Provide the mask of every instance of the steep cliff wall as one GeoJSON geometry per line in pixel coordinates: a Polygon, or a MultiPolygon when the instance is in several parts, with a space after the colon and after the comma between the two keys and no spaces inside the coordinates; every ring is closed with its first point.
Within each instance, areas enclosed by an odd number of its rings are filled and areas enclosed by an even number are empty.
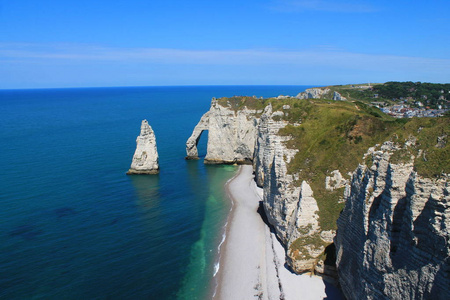
{"type": "Polygon", "coordinates": [[[334,256],[338,253],[339,272],[346,295],[352,299],[387,297],[396,298],[403,289],[408,289],[407,296],[418,298],[439,293],[446,296],[449,277],[449,177],[434,181],[417,175],[416,170],[430,178],[442,170],[449,170],[447,138],[450,128],[448,119],[418,120],[419,119],[394,121],[360,102],[315,100],[289,98],[259,99],[248,97],[234,97],[230,99],[213,100],[210,111],[203,116],[187,143],[188,156],[197,157],[196,144],[202,131],[209,130],[206,163],[253,162],[256,184],[263,188],[263,206],[269,221],[286,248],[287,264],[298,273],[313,271],[335,277],[334,256]],[[387,140],[406,141],[409,148],[403,148],[391,142],[377,148],[371,148],[369,154],[362,158],[369,147],[387,140]],[[336,221],[346,200],[347,204],[339,220],[339,235],[335,240],[337,253],[332,243],[336,232],[336,221]],[[357,166],[365,158],[367,166],[357,166]]]}
{"type": "Polygon", "coordinates": [[[276,231],[277,235],[287,247],[288,262],[293,269],[298,272],[311,271],[317,259],[325,249],[321,242],[319,246],[301,243],[301,241],[307,241],[314,237],[320,239],[320,227],[318,223],[318,207],[311,188],[307,182],[303,181],[300,186],[295,183],[297,175],[288,173],[287,166],[299,150],[287,148],[286,142],[292,138],[278,134],[279,130],[290,123],[280,118],[290,113],[290,106],[285,105],[283,111],[272,112],[272,107],[270,103],[265,109],[258,124],[254,160],[255,179],[258,185],[263,187],[263,205],[269,221],[276,231]],[[291,249],[293,242],[300,243],[305,247],[298,247],[291,249]]]}
{"type": "Polygon", "coordinates": [[[346,205],[338,221],[338,231],[335,239],[339,279],[343,290],[348,299],[450,299],[450,186],[448,174],[438,179],[429,179],[421,177],[414,171],[413,156],[406,157],[400,162],[394,159],[395,153],[403,150],[390,141],[379,147],[370,149],[366,159],[370,164],[360,165],[353,174],[351,182],[347,188],[346,205]]]}
{"type": "Polygon", "coordinates": [[[258,120],[256,110],[247,109],[246,107],[236,110],[227,105],[223,106],[215,99],[213,99],[210,110],[203,115],[186,144],[187,159],[198,159],[197,145],[201,135],[206,129],[208,132],[207,154],[205,158],[205,163],[250,163],[253,157],[256,133],[256,128],[258,120]]]}

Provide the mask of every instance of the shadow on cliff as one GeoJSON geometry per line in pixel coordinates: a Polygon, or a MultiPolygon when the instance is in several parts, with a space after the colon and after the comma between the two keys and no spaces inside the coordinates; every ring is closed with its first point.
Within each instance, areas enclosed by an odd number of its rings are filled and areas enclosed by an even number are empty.
{"type": "Polygon", "coordinates": [[[322,299],[331,300],[344,300],[345,298],[343,294],[340,289],[333,284],[325,280],[323,280],[323,281],[325,285],[325,294],[328,295],[324,298],[322,299]]]}
{"type": "MultiPolygon", "coordinates": [[[[259,201],[259,206],[257,210],[258,213],[261,217],[263,221],[269,228],[271,233],[275,233],[275,228],[269,223],[268,218],[264,209],[263,202],[264,201],[259,201]]],[[[278,241],[284,246],[280,239],[277,236],[278,241]]]]}
{"type": "MultiPolygon", "coordinates": [[[[338,300],[345,299],[340,289],[336,285],[336,284],[329,281],[323,278],[322,277],[325,287],[325,291],[326,297],[322,299],[333,300],[338,300]]],[[[283,247],[285,251],[287,250],[284,244],[278,237],[276,234],[275,228],[269,222],[268,218],[264,209],[263,202],[259,201],[259,206],[257,210],[258,213],[261,217],[263,221],[269,228],[271,233],[275,233],[274,234],[278,241],[283,247]]],[[[325,252],[333,252],[331,253],[327,253],[327,259],[324,264],[331,264],[329,265],[335,264],[336,255],[335,253],[336,249],[334,243],[326,248],[325,252]],[[332,261],[326,261],[330,259],[332,261]]],[[[290,272],[296,274],[290,266],[285,262],[284,267],[290,272]]]]}

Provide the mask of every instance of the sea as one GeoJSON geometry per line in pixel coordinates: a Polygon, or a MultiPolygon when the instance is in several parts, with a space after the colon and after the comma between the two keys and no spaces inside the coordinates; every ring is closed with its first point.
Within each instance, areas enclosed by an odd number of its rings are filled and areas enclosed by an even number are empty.
{"type": "Polygon", "coordinates": [[[200,160],[185,161],[185,143],[201,116],[209,110],[211,98],[239,95],[270,97],[281,95],[295,95],[310,86],[171,86],[167,87],[130,87],[0,90],[0,299],[208,299],[211,294],[213,277],[218,267],[219,246],[224,238],[224,228],[231,205],[224,190],[225,183],[236,174],[238,167],[229,165],[205,165],[202,160],[206,154],[207,133],[202,135],[198,148],[200,160]],[[126,175],[134,153],[142,119],[147,119],[155,132],[161,171],[159,175],[126,175]]]}

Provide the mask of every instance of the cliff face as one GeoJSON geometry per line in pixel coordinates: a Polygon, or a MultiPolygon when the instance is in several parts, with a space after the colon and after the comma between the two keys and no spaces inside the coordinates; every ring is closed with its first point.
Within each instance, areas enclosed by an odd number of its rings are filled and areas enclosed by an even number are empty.
{"type": "Polygon", "coordinates": [[[426,298],[449,299],[450,277],[450,186],[448,177],[435,180],[422,178],[415,172],[415,168],[433,174],[423,166],[414,165],[414,154],[424,160],[433,157],[433,165],[445,164],[448,130],[448,120],[443,120],[393,122],[374,115],[371,110],[347,101],[336,102],[299,100],[292,98],[279,98],[259,103],[266,106],[263,112],[253,98],[241,99],[233,102],[212,100],[211,110],[203,116],[187,143],[188,158],[197,158],[196,144],[202,131],[209,130],[206,163],[253,163],[256,183],[263,188],[263,205],[268,219],[286,248],[287,262],[292,269],[299,273],[310,271],[337,277],[332,257],[337,255],[339,278],[345,294],[349,299],[375,299],[426,298]],[[361,165],[352,173],[368,146],[397,136],[396,131],[403,138],[411,135],[406,144],[401,147],[391,142],[370,149],[364,158],[367,165],[361,165]],[[336,220],[344,202],[346,203],[338,221],[338,232],[335,238],[336,220]],[[248,103],[252,104],[254,109],[246,108],[248,103]],[[413,133],[419,136],[412,139],[413,133]]]}
{"type": "Polygon", "coordinates": [[[154,132],[151,127],[146,120],[142,120],[140,134],[137,138],[136,142],[137,146],[132,160],[131,166],[127,174],[155,174],[159,173],[159,160],[156,143],[156,138],[154,132]]]}
{"type": "Polygon", "coordinates": [[[346,205],[338,220],[338,230],[335,240],[337,251],[337,263],[339,278],[344,294],[350,299],[450,299],[450,185],[447,177],[433,180],[420,177],[414,170],[412,159],[394,163],[392,159],[394,152],[402,150],[389,141],[378,149],[372,148],[366,156],[374,162],[369,165],[360,165],[353,174],[351,182],[347,188],[346,205]]]}
{"type": "Polygon", "coordinates": [[[250,163],[253,157],[256,132],[256,128],[258,120],[256,116],[257,111],[244,108],[240,110],[234,110],[230,107],[226,107],[219,105],[218,101],[213,98],[210,110],[203,115],[186,144],[187,159],[198,159],[197,145],[203,131],[208,130],[208,135],[207,154],[205,158],[205,163],[250,163]]]}
{"type": "Polygon", "coordinates": [[[255,179],[258,185],[263,188],[263,205],[269,221],[276,231],[277,235],[288,248],[288,263],[296,272],[304,272],[312,269],[317,258],[324,250],[323,246],[316,247],[309,245],[292,250],[291,245],[296,242],[316,236],[319,240],[320,228],[318,222],[318,207],[311,188],[307,182],[303,181],[300,187],[294,183],[297,175],[288,174],[287,165],[299,150],[288,149],[284,143],[291,138],[279,135],[278,131],[289,123],[282,120],[274,121],[285,114],[289,114],[290,107],[285,105],[283,111],[272,112],[272,106],[268,104],[258,124],[254,160],[255,179]]]}

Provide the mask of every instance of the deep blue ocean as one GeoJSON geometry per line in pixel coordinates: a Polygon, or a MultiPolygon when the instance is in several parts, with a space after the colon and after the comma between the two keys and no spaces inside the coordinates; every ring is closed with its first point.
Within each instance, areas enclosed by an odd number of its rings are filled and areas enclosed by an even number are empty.
{"type": "MultiPolygon", "coordinates": [[[[19,90],[0,90],[0,285],[0,299],[208,299],[217,252],[230,204],[224,192],[224,183],[236,173],[236,166],[206,166],[202,161],[185,161],[185,142],[202,115],[209,109],[211,98],[237,95],[276,96],[281,94],[295,95],[309,87],[303,86],[197,86],[193,87],[140,87],[19,90]],[[161,173],[157,175],[124,175],[129,168],[143,119],[147,119],[156,134],[161,173]]],[[[207,135],[200,139],[199,155],[205,157],[207,135]]]]}

